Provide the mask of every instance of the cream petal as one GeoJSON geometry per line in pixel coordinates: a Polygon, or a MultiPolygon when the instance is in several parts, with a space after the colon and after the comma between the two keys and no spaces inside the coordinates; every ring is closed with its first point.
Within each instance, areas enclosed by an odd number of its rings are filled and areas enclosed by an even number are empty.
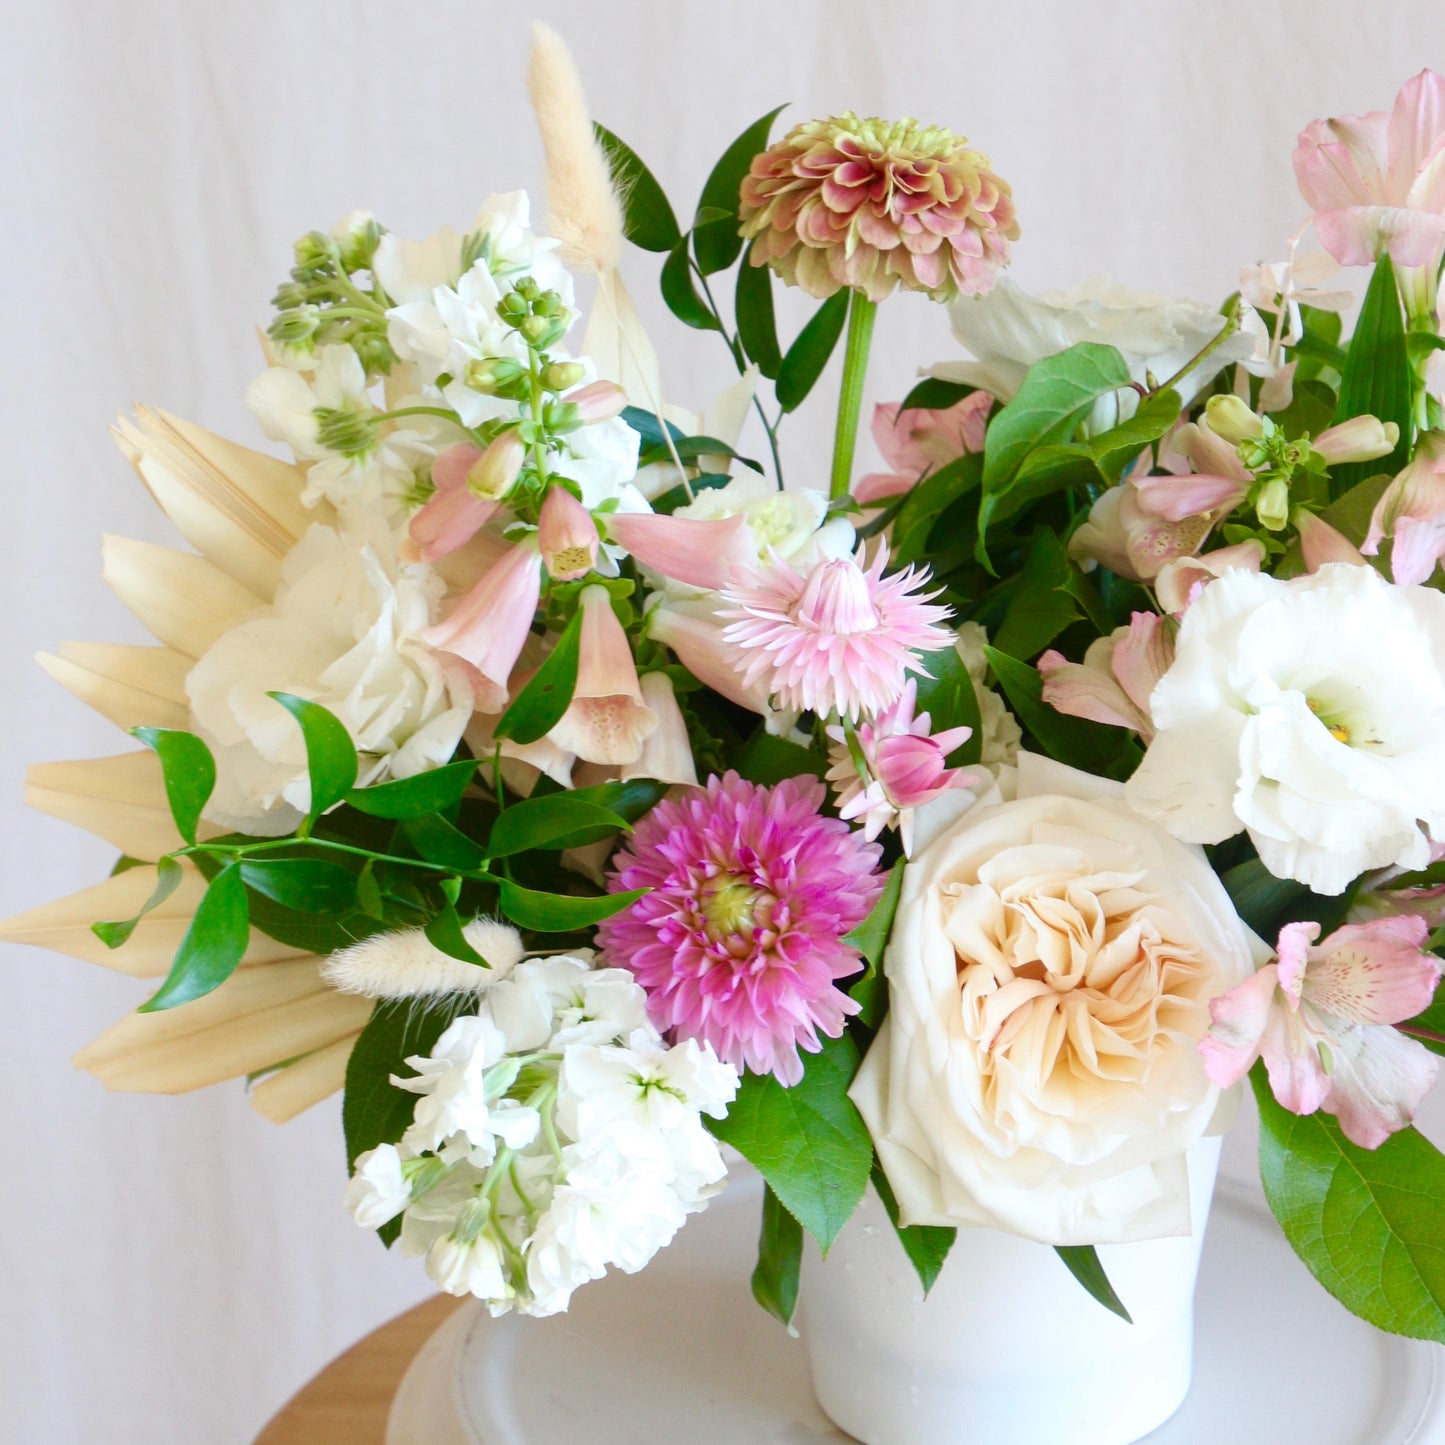
{"type": "Polygon", "coordinates": [[[662,405],[662,387],[656,352],[627,293],[620,274],[614,268],[601,275],[581,350],[593,360],[600,378],[613,381],[622,387],[634,405],[652,411],[662,405]]]}
{"type": "Polygon", "coordinates": [[[151,861],[183,845],[166,804],[159,760],[151,751],[142,751],[95,759],[37,763],[27,771],[26,804],[106,840],[129,856],[151,861]]]}
{"type": "Polygon", "coordinates": [[[58,656],[39,654],[36,660],[58,683],[83,702],[124,730],[139,725],[183,730],[189,726],[189,710],[183,685],[192,660],[167,647],[140,647],[117,644],[63,643],[58,656]]]}
{"type": "Polygon", "coordinates": [[[251,1089],[250,1098],[253,1108],[274,1123],[284,1123],[341,1090],[344,1085],[347,1065],[359,1033],[338,1040],[305,1056],[258,1083],[251,1089]]]}

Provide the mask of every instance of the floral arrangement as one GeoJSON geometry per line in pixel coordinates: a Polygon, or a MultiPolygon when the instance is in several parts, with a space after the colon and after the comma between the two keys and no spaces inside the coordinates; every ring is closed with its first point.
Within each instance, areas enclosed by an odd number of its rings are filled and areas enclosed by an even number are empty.
{"type": "Polygon", "coordinates": [[[1032,297],[1003,274],[1020,232],[1009,187],[963,139],[943,129],[841,115],[772,135],[776,111],[742,132],[711,172],[686,228],[635,151],[590,121],[566,50],[540,31],[530,80],[547,153],[547,232],[520,191],[489,198],[469,229],[406,242],[363,211],[299,240],[247,401],[284,461],[153,410],[118,424],[119,444],[193,551],[109,540],[104,574],[159,645],[68,644],[43,664],[62,685],[140,739],[141,751],[33,769],[30,802],[106,838],[124,854],[108,881],[8,922],[5,932],[160,983],[78,1060],[111,1087],[171,1093],[245,1075],[258,1109],[279,1121],[344,1088],[349,1211],[453,1292],[544,1315],[610,1268],[638,1271],[724,1183],[728,1144],[767,1181],[755,1295],[785,1323],[793,1315],[805,1232],[826,1251],[872,1181],[926,1290],[961,1226],[986,1225],[1053,1245],[1086,1289],[1122,1314],[1093,1246],[1189,1232],[1188,1151],[1226,1125],[1246,1076],[1260,1105],[1263,1187],[1285,1235],[1327,1291],[1382,1329],[1445,1341],[1444,1160],[1410,1124],[1445,1052],[1445,590],[1445,441],[1437,286],[1445,244],[1445,79],[1425,71],[1383,113],[1312,123],[1293,157],[1310,220],[1218,310],[1098,284],[1032,297]],[[888,471],[855,477],[855,439],[876,305],[900,290],[947,306],[961,349],[872,419],[888,471]],[[661,257],[661,295],[681,323],[718,334],[740,376],[703,414],[684,412],[619,274],[624,239],[661,257]],[[777,436],[843,344],[832,471],[783,478],[777,436]],[[796,337],[779,337],[771,288],[785,283],[821,303],[796,337]],[[1339,267],[1369,270],[1350,338],[1339,267]],[[578,277],[594,297],[580,344],[578,277]]]}

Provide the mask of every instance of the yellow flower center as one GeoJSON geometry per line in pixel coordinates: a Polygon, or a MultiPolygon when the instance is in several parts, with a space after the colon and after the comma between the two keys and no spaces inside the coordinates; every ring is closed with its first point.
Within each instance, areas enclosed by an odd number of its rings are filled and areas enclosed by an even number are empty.
{"type": "Polygon", "coordinates": [[[759,916],[773,900],[767,891],[736,875],[726,874],[711,880],[705,887],[701,909],[708,938],[715,943],[731,937],[751,938],[759,916]]]}

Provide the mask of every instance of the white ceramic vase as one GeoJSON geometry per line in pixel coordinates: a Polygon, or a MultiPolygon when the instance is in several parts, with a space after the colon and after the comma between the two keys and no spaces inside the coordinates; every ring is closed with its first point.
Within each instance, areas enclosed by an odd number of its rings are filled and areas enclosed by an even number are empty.
{"type": "Polygon", "coordinates": [[[872,1189],[824,1261],[814,1253],[805,1261],[799,1317],[818,1403],[834,1423],[864,1445],[1131,1445],[1164,1423],[1183,1403],[1192,1380],[1194,1287],[1219,1157],[1218,1138],[1196,1145],[1189,1158],[1193,1231],[1190,1236],[1098,1248],[1100,1262],[1135,1323],[1128,1325],[1090,1298],[1051,1248],[991,1230],[963,1228],[927,1301],[872,1189]]]}

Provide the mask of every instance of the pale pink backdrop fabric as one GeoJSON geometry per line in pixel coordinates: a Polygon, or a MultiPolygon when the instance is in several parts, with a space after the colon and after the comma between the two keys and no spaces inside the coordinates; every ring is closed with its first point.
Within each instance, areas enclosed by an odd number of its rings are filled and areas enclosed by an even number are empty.
{"type": "MultiPolygon", "coordinates": [[[[29,660],[64,639],[143,640],[98,578],[100,532],[175,540],[106,436],[110,418],[136,401],[148,401],[255,443],[241,396],[259,361],[251,336],[299,233],[365,205],[405,235],[466,222],[486,192],[540,184],[539,155],[522,87],[529,18],[559,26],[577,51],[597,116],[637,146],[686,215],[709,165],[737,131],[782,100],[795,120],[843,109],[919,116],[967,132],[1014,185],[1024,232],[1014,273],[1026,286],[1064,286],[1105,270],[1133,284],[1219,301],[1247,262],[1274,258],[1304,215],[1289,165],[1296,131],[1318,114],[1388,107],[1398,84],[1428,63],[1445,69],[1445,15],[1433,0],[1166,3],[748,0],[559,0],[536,8],[487,0],[303,0],[6,0],[0,54],[4,427],[0,658],[0,912],[8,913],[99,879],[112,861],[107,846],[19,806],[24,763],[120,751],[127,741],[52,684],[29,660]]],[[[0,968],[0,1441],[21,1445],[245,1445],[284,1398],[341,1348],[428,1292],[415,1264],[389,1257],[342,1212],[343,1152],[334,1103],[278,1130],[250,1110],[239,1085],[175,1100],[108,1095],[67,1058],[141,997],[137,984],[69,960],[12,948],[0,968]]],[[[627,272],[660,347],[672,400],[701,407],[730,374],[719,343],[667,321],[655,299],[656,260],[635,253],[627,272]]],[[[869,400],[898,399],[919,365],[953,353],[943,313],[910,296],[884,309],[869,400]]],[[[822,480],[832,419],[824,406],[795,424],[786,451],[794,477],[822,480]]]]}

